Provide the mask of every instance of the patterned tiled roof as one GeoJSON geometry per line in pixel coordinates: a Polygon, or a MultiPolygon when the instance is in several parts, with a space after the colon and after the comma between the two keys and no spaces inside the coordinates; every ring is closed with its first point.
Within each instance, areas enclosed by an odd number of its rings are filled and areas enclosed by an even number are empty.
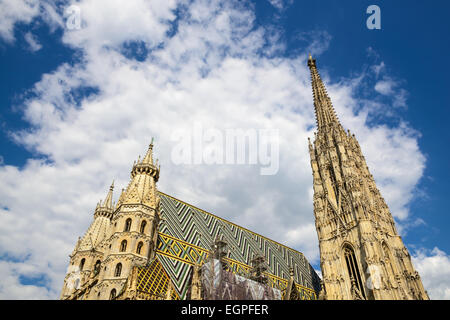
{"type": "Polygon", "coordinates": [[[267,238],[235,224],[159,191],[161,202],[161,213],[162,221],[159,227],[159,233],[157,254],[164,268],[169,275],[178,294],[181,299],[185,299],[188,289],[192,264],[204,262],[217,235],[221,235],[228,245],[227,261],[235,273],[244,274],[249,270],[252,259],[257,255],[263,255],[266,261],[269,283],[282,290],[286,287],[290,274],[289,270],[291,266],[294,271],[294,278],[300,290],[304,291],[306,295],[314,299],[320,288],[319,278],[302,253],[267,238]]]}

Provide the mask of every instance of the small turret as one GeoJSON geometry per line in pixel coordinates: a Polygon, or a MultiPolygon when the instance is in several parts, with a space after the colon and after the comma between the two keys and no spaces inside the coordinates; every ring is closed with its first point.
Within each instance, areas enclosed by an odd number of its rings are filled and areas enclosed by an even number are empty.
{"type": "Polygon", "coordinates": [[[145,155],[142,159],[139,157],[137,162],[133,166],[131,173],[131,180],[124,194],[119,199],[119,205],[126,204],[144,204],[154,208],[157,206],[157,202],[156,184],[159,178],[160,167],[153,162],[153,138],[145,155]]]}
{"type": "Polygon", "coordinates": [[[140,156],[139,157],[137,163],[134,164],[132,169],[131,176],[133,178],[138,174],[147,174],[151,176],[155,179],[155,182],[157,182],[159,178],[159,167],[153,163],[153,137],[152,140],[150,144],[146,154],[141,161],[140,156]]]}
{"type": "Polygon", "coordinates": [[[114,181],[113,181],[109,189],[109,191],[103,203],[100,201],[97,205],[94,215],[95,219],[98,216],[104,216],[110,218],[112,217],[113,212],[114,208],[112,200],[113,197],[114,181]]]}

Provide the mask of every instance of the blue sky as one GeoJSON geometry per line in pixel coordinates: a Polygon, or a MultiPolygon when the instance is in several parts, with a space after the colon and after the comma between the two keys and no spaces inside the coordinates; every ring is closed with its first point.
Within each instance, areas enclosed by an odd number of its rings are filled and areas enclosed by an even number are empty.
{"type": "Polygon", "coordinates": [[[450,222],[445,204],[449,178],[447,125],[450,84],[448,78],[450,48],[446,18],[450,5],[444,1],[435,1],[431,4],[417,1],[245,1],[236,3],[219,1],[155,1],[150,5],[143,0],[90,3],[86,1],[6,1],[0,2],[0,136],[0,232],[0,269],[6,276],[0,281],[0,298],[57,298],[68,262],[67,256],[89,225],[96,202],[105,196],[111,180],[116,179],[117,190],[127,186],[131,163],[144,152],[151,136],[155,136],[162,169],[159,185],[161,190],[304,252],[315,268],[320,270],[310,194],[312,183],[305,138],[313,135],[313,108],[306,59],[308,51],[314,55],[342,123],[356,134],[376,181],[388,203],[428,290],[434,298],[450,298],[449,267],[450,242],[446,230],[450,222]],[[195,121],[222,128],[281,128],[280,173],[272,177],[261,177],[253,166],[178,166],[169,161],[173,144],[170,135],[174,128],[189,130],[195,121]],[[374,3],[381,8],[381,30],[368,30],[366,8],[374,3]],[[72,4],[80,8],[81,30],[68,30],[64,11],[72,4]],[[270,122],[261,115],[278,110],[270,122]],[[272,221],[273,227],[268,229],[266,220],[272,221]]]}

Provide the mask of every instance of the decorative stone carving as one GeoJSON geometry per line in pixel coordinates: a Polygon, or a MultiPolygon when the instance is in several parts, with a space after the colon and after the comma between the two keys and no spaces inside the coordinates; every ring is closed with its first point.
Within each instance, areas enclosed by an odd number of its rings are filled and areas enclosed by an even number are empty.
{"type": "Polygon", "coordinates": [[[373,298],[377,299],[408,298],[428,298],[420,280],[406,278],[408,268],[414,271],[407,250],[401,240],[394,240],[397,235],[392,217],[371,175],[354,134],[347,134],[338,120],[317,69],[315,60],[310,55],[308,62],[311,74],[316,120],[318,129],[313,143],[309,142],[309,150],[313,172],[314,196],[314,211],[319,238],[319,247],[329,249],[336,254],[331,257],[326,250],[321,250],[321,265],[328,265],[323,270],[324,288],[328,299],[360,299],[373,298]],[[363,267],[380,262],[381,245],[379,239],[383,239],[394,252],[400,252],[407,257],[405,265],[394,253],[393,258],[387,257],[382,261],[404,271],[406,282],[399,284],[404,292],[410,292],[409,286],[417,282],[421,294],[399,295],[393,292],[397,290],[390,280],[396,278],[391,269],[385,267],[387,276],[382,285],[385,290],[377,290],[374,294],[363,284],[367,280],[363,267]],[[347,242],[355,249],[354,261],[347,261],[342,254],[342,245],[347,242]],[[336,281],[341,281],[341,286],[331,285],[336,281]],[[323,215],[324,210],[332,213],[323,215]],[[336,194],[336,202],[334,199],[332,193],[336,194]],[[349,271],[349,263],[353,269],[349,271]],[[325,209],[320,205],[325,203],[325,209]]]}

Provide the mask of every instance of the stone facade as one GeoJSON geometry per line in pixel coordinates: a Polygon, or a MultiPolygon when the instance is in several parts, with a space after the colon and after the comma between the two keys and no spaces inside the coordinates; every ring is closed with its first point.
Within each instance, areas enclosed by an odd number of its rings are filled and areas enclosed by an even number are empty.
{"type": "Polygon", "coordinates": [[[69,270],[65,278],[60,299],[132,299],[143,300],[166,299],[201,299],[207,296],[202,286],[200,269],[207,262],[213,251],[211,246],[217,237],[224,238],[223,247],[228,248],[221,256],[229,271],[238,277],[225,273],[232,279],[248,278],[250,284],[254,273],[253,259],[261,255],[262,260],[266,259],[268,263],[259,269],[265,271],[255,280],[264,279],[266,285],[284,293],[288,285],[295,287],[296,299],[316,299],[320,286],[320,279],[306,259],[301,253],[159,191],[156,186],[159,176],[159,166],[153,162],[153,144],[151,144],[145,158],[134,163],[128,188],[122,191],[117,204],[113,203],[113,184],[110,188],[105,200],[97,204],[94,214],[94,220],[83,237],[79,239],[74,250],[70,256],[69,270]]]}
{"type": "Polygon", "coordinates": [[[316,67],[316,61],[310,55],[308,62],[311,74],[316,120],[318,129],[313,143],[309,142],[309,148],[313,178],[315,223],[319,240],[323,288],[319,296],[323,299],[429,299],[419,275],[411,263],[411,258],[396,229],[394,220],[370,173],[355,135],[345,131],[337,118],[330,99],[316,67]]]}
{"type": "Polygon", "coordinates": [[[200,299],[207,297],[202,282],[202,267],[216,253],[212,248],[217,246],[217,238],[226,247],[217,258],[227,267],[227,277],[238,284],[245,283],[250,287],[255,287],[255,281],[280,293],[279,297],[290,300],[309,299],[420,299],[429,299],[419,276],[412,265],[409,254],[396,230],[394,220],[369,171],[355,136],[343,129],[337,118],[316,67],[315,60],[310,57],[308,62],[311,72],[314,101],[318,130],[313,144],[309,142],[314,188],[314,213],[319,242],[323,282],[319,278],[302,253],[239,226],[156,190],[160,168],[153,160],[153,142],[145,156],[133,164],[129,185],[121,193],[117,205],[113,203],[113,184],[103,202],[98,203],[94,213],[94,220],[83,237],[79,239],[72,252],[60,299],[200,299]]]}
{"type": "Polygon", "coordinates": [[[84,236],[78,241],[74,250],[70,257],[70,264],[69,271],[65,278],[60,299],[111,299],[122,294],[126,283],[135,266],[146,266],[154,256],[157,237],[157,228],[160,219],[159,206],[160,200],[156,190],[156,183],[159,177],[159,166],[153,162],[152,150],[154,145],[152,143],[144,158],[134,163],[128,187],[122,193],[116,205],[112,203],[113,185],[110,189],[105,201],[97,205],[94,216],[94,220],[84,236]]]}

